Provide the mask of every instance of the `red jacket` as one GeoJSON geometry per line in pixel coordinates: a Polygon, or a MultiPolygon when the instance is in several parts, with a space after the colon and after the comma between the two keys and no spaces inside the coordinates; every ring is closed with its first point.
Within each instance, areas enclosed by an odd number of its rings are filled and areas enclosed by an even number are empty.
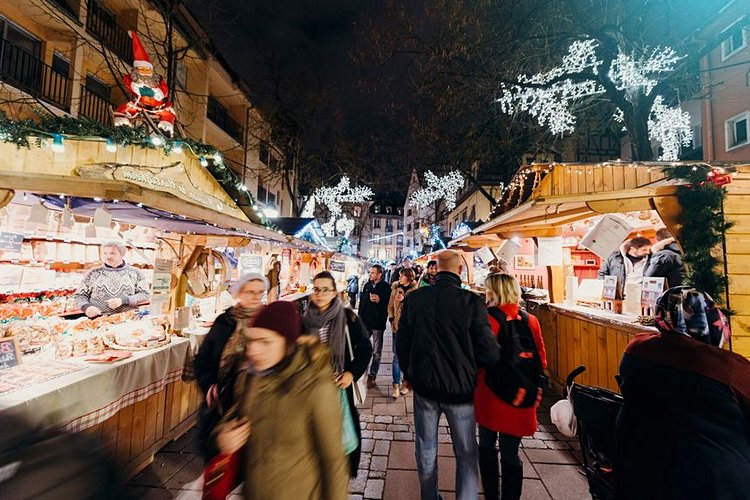
{"type": "MultiPolygon", "coordinates": [[[[484,369],[479,369],[478,383],[474,398],[476,418],[478,424],[488,429],[517,437],[532,436],[536,431],[536,408],[516,408],[498,398],[486,385],[484,369]]],[[[546,353],[539,323],[536,317],[529,314],[529,325],[541,359],[543,368],[547,367],[546,353]]],[[[515,304],[505,304],[497,307],[505,313],[508,320],[516,319],[519,314],[519,306],[515,304]]],[[[500,325],[493,317],[489,316],[490,325],[495,337],[499,334],[500,325]]]]}

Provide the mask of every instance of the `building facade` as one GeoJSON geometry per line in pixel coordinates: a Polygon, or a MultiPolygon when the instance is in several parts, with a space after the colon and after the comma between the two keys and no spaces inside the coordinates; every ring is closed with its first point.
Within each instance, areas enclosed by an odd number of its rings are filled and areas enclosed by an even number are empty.
{"type": "Polygon", "coordinates": [[[46,113],[90,120],[112,126],[112,109],[127,100],[121,77],[131,71],[133,62],[132,45],[128,30],[136,32],[149,55],[156,74],[167,77],[167,67],[174,67],[172,82],[167,80],[177,118],[175,133],[211,145],[222,152],[224,162],[234,171],[245,187],[261,205],[262,209],[274,214],[291,215],[292,203],[280,176],[273,170],[284,158],[270,142],[270,128],[253,106],[245,85],[220,58],[210,55],[207,39],[200,25],[183,6],[179,8],[167,18],[148,0],[29,0],[22,2],[0,1],[0,24],[2,31],[0,54],[0,108],[13,118],[27,118],[46,113]],[[168,51],[167,34],[169,25],[173,26],[173,51],[168,51]]]}
{"type": "Polygon", "coordinates": [[[360,238],[360,255],[365,258],[383,261],[400,261],[404,256],[404,201],[393,196],[376,199],[370,204],[360,238]]]}

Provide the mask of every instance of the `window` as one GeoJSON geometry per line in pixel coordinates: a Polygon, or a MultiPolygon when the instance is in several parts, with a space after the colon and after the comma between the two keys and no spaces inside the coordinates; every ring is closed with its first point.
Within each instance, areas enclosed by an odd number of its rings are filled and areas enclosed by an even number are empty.
{"type": "Polygon", "coordinates": [[[407,214],[408,217],[411,217],[412,215],[412,209],[410,209],[412,208],[408,209],[407,214]]]}
{"type": "Polygon", "coordinates": [[[398,221],[397,219],[397,230],[403,230],[403,222],[400,218],[398,221]]]}
{"type": "Polygon", "coordinates": [[[398,235],[397,238],[397,246],[402,247],[404,243],[404,240],[403,235],[398,235]]]}
{"type": "Polygon", "coordinates": [[[412,226],[413,225],[409,224],[407,226],[407,232],[411,232],[412,230],[412,226]]]}
{"type": "Polygon", "coordinates": [[[386,206],[385,209],[385,213],[387,214],[391,214],[392,212],[392,207],[390,206],[386,206]]]}
{"type": "Polygon", "coordinates": [[[263,164],[268,165],[269,163],[270,154],[269,145],[265,141],[261,141],[258,152],[259,159],[263,164]]]}
{"type": "Polygon", "coordinates": [[[388,235],[385,239],[385,244],[388,245],[392,245],[392,236],[388,235]]]}
{"type": "Polygon", "coordinates": [[[421,225],[420,221],[415,221],[414,226],[415,230],[419,229],[420,227],[420,223],[421,225]]]}
{"type": "Polygon", "coordinates": [[[361,232],[361,230],[359,226],[355,226],[353,229],[352,234],[355,236],[360,236],[361,232]]]}
{"type": "Polygon", "coordinates": [[[184,91],[187,91],[187,68],[185,64],[181,61],[177,60],[175,63],[175,77],[177,85],[184,91]]]}
{"type": "Polygon", "coordinates": [[[472,205],[470,209],[468,221],[475,221],[476,217],[476,206],[474,205],[472,205]]]}
{"type": "Polygon", "coordinates": [[[746,112],[731,118],[725,122],[725,133],[726,151],[746,145],[748,142],[748,122],[750,118],[750,113],[746,112]]]}
{"type": "Polygon", "coordinates": [[[54,72],[67,78],[69,74],[69,70],[70,66],[69,60],[59,53],[55,52],[52,59],[52,69],[54,72]]]}
{"type": "Polygon", "coordinates": [[[692,132],[693,136],[692,145],[692,149],[696,150],[702,147],[702,124],[692,126],[692,132]]]}
{"type": "Polygon", "coordinates": [[[376,233],[374,234],[373,235],[373,240],[372,240],[374,244],[379,244],[382,242],[380,241],[381,237],[380,234],[376,233]]]}
{"type": "Polygon", "coordinates": [[[373,228],[376,229],[377,229],[381,228],[381,222],[379,218],[374,218],[373,221],[373,228]]]}
{"type": "Polygon", "coordinates": [[[403,215],[403,208],[399,207],[398,209],[397,207],[397,214],[399,215],[403,215]]]}
{"type": "Polygon", "coordinates": [[[379,204],[375,204],[373,207],[373,209],[374,213],[379,214],[381,211],[381,206],[379,204]]]}
{"type": "Polygon", "coordinates": [[[6,30],[3,38],[8,42],[12,44],[16,47],[24,51],[28,54],[34,57],[39,57],[41,45],[40,41],[35,38],[20,28],[10,23],[6,23],[6,30]]]}
{"type": "Polygon", "coordinates": [[[274,193],[270,192],[268,192],[267,195],[267,204],[272,206],[275,205],[276,201],[276,196],[274,193]]]}
{"type": "Polygon", "coordinates": [[[284,200],[280,197],[280,192],[278,197],[279,203],[279,216],[282,217],[283,217],[284,200]]]}
{"type": "Polygon", "coordinates": [[[406,244],[407,248],[411,248],[412,246],[412,240],[410,239],[408,239],[406,244]]]}
{"type": "Polygon", "coordinates": [[[386,259],[391,259],[392,253],[390,249],[386,249],[385,251],[385,255],[386,259]]]}
{"type": "Polygon", "coordinates": [[[264,203],[266,202],[267,196],[267,191],[265,187],[260,183],[258,185],[258,192],[257,201],[264,203]]]}
{"type": "Polygon", "coordinates": [[[354,206],[352,212],[354,217],[361,217],[361,207],[359,206],[354,206]]]}
{"type": "Polygon", "coordinates": [[[385,231],[389,233],[393,232],[393,226],[391,221],[386,221],[385,227],[385,231]]]}
{"type": "Polygon", "coordinates": [[[85,88],[93,94],[107,101],[111,100],[110,99],[111,93],[111,88],[105,83],[96,77],[89,74],[86,78],[85,88]]]}
{"type": "Polygon", "coordinates": [[[721,46],[722,52],[722,61],[729,58],[744,48],[747,44],[745,29],[743,25],[738,25],[731,27],[728,31],[728,38],[723,41],[721,46]]]}

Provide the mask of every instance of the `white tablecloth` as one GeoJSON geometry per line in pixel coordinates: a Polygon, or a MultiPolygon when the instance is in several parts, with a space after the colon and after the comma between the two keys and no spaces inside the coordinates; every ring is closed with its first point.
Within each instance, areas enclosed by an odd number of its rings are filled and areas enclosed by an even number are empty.
{"type": "Polygon", "coordinates": [[[187,339],[173,336],[170,344],[153,350],[135,352],[131,358],[108,365],[91,364],[79,359],[73,361],[87,366],[82,370],[17,391],[0,396],[0,412],[13,412],[33,424],[48,426],[63,426],[66,430],[79,431],[103,422],[123,408],[159,392],[168,384],[180,379],[186,359],[189,343],[187,339]]]}

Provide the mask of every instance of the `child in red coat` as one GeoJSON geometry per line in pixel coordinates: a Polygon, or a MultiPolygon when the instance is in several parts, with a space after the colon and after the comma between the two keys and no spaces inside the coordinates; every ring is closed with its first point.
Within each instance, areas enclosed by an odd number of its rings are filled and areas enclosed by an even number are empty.
{"type": "MultiPolygon", "coordinates": [[[[523,467],[519,455],[519,445],[523,436],[532,436],[536,431],[536,407],[526,408],[517,408],[503,401],[490,390],[486,383],[484,369],[479,369],[477,388],[475,392],[475,410],[479,433],[480,472],[486,500],[498,500],[498,476],[499,468],[496,444],[499,438],[502,472],[502,500],[511,500],[520,498],[523,478],[523,467]]],[[[507,320],[514,320],[519,318],[520,287],[516,279],[510,275],[497,273],[489,275],[485,283],[488,307],[497,307],[506,316],[507,320]]],[[[528,321],[544,370],[547,366],[546,353],[539,323],[536,317],[528,314],[528,321]]],[[[501,326],[490,314],[489,321],[494,334],[498,336],[501,326]]]]}

